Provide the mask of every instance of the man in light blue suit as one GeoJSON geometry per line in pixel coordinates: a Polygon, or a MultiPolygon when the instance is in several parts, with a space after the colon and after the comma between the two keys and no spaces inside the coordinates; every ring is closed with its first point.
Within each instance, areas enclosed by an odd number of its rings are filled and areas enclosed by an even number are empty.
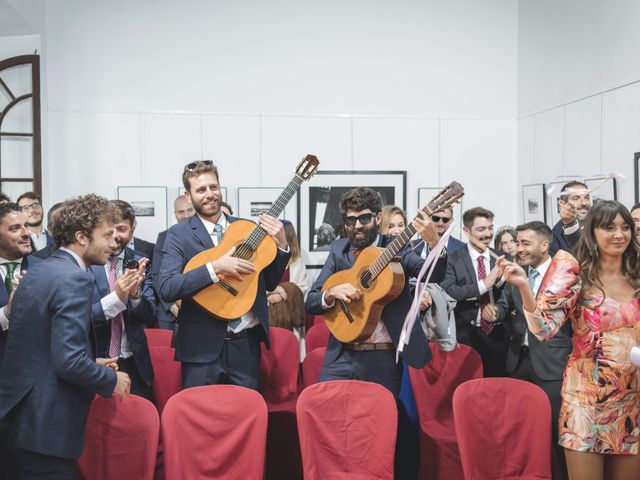
{"type": "Polygon", "coordinates": [[[229,383],[258,390],[260,385],[260,342],[264,341],[268,345],[268,317],[266,292],[275,289],[281,279],[290,257],[290,250],[287,243],[282,222],[267,215],[260,215],[260,223],[266,232],[273,237],[278,247],[275,259],[259,275],[256,299],[250,311],[239,319],[224,321],[202,309],[192,298],[196,293],[218,281],[220,275],[240,277],[255,270],[249,261],[231,255],[231,251],[215,260],[183,274],[184,268],[191,258],[203,251],[218,245],[228,225],[238,219],[221,213],[221,195],[218,171],[210,160],[192,162],[186,166],[183,173],[183,184],[196,212],[194,216],[183,222],[173,226],[168,230],[163,248],[159,282],[159,291],[163,301],[173,303],[181,299],[181,308],[177,318],[178,328],[176,351],[176,359],[182,362],[183,388],[203,385],[229,383]]]}
{"type": "Polygon", "coordinates": [[[11,328],[4,359],[0,367],[0,431],[4,431],[0,440],[0,473],[7,478],[75,478],[74,461],[82,454],[87,416],[95,392],[106,397],[116,393],[124,397],[128,394],[130,381],[127,374],[108,367],[107,358],[97,363],[93,355],[89,338],[91,299],[93,276],[85,270],[88,265],[105,263],[115,244],[113,238],[113,210],[107,200],[95,195],[89,195],[66,202],[55,225],[54,238],[60,247],[46,260],[34,265],[19,284],[12,303],[11,328]]]}

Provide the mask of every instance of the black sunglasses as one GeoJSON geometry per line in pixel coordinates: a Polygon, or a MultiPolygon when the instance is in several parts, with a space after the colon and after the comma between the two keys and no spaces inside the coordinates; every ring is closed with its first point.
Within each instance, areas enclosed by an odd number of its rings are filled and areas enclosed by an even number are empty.
{"type": "Polygon", "coordinates": [[[185,164],[184,171],[186,172],[190,172],[196,169],[196,168],[199,164],[203,164],[207,166],[213,166],[214,164],[212,160],[202,160],[198,161],[192,162],[186,165],[185,164]]]}
{"type": "Polygon", "coordinates": [[[432,215],[431,218],[432,222],[435,223],[442,221],[442,223],[446,224],[452,219],[449,217],[445,217],[434,215],[432,215]]]}
{"type": "Polygon", "coordinates": [[[367,225],[371,222],[374,215],[373,213],[366,213],[358,216],[347,216],[343,217],[344,222],[346,226],[351,227],[355,226],[358,221],[363,225],[367,225]]]}

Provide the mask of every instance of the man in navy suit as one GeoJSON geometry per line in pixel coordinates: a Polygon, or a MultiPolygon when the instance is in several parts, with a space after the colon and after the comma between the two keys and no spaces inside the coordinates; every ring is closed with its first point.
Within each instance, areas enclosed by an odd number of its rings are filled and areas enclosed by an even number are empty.
{"type": "Polygon", "coordinates": [[[36,263],[40,260],[29,255],[32,253],[31,239],[26,217],[19,206],[15,203],[2,203],[0,207],[0,280],[3,280],[0,284],[0,363],[4,354],[10,321],[12,301],[17,284],[23,273],[27,271],[30,266],[36,263]]]}
{"type": "Polygon", "coordinates": [[[558,198],[560,219],[553,228],[552,232],[553,236],[549,252],[552,258],[558,250],[564,250],[573,254],[581,234],[584,221],[592,205],[592,201],[590,193],[587,186],[583,182],[573,181],[563,185],[561,192],[565,193],[558,198]]]}
{"type": "Polygon", "coordinates": [[[91,318],[95,333],[96,349],[96,356],[116,359],[119,370],[129,374],[131,381],[131,393],[144,397],[151,400],[151,386],[154,374],[144,328],[153,326],[155,320],[156,306],[153,288],[153,276],[147,258],[127,247],[133,235],[133,220],[135,216],[132,208],[119,202],[112,202],[118,213],[117,222],[114,227],[114,239],[117,245],[105,265],[91,265],[90,270],[95,280],[93,293],[91,318]],[[138,263],[137,268],[127,267],[133,259],[138,263]]]}
{"type": "MultiPolygon", "coordinates": [[[[174,330],[176,319],[178,315],[179,308],[177,304],[164,302],[160,297],[157,281],[159,278],[160,269],[162,262],[162,251],[166,237],[167,230],[159,232],[155,245],[153,254],[154,260],[152,266],[153,276],[156,280],[154,287],[158,299],[157,318],[158,327],[163,329],[174,330]]],[[[174,214],[177,222],[180,223],[186,220],[195,214],[191,201],[184,195],[180,195],[174,202],[174,214]]]]}
{"type": "Polygon", "coordinates": [[[27,217],[27,221],[33,242],[34,250],[38,251],[46,248],[54,243],[53,239],[49,233],[44,227],[43,222],[44,213],[40,196],[37,192],[26,192],[19,196],[16,202],[21,208],[27,217]]]}
{"type": "Polygon", "coordinates": [[[93,276],[85,270],[88,265],[105,263],[116,244],[113,239],[113,210],[108,201],[93,194],[67,201],[54,230],[54,235],[60,248],[46,260],[34,265],[20,283],[13,300],[11,314],[11,329],[3,362],[0,368],[0,416],[5,428],[0,447],[0,472],[7,478],[44,478],[75,479],[74,460],[82,454],[87,417],[94,394],[110,396],[113,392],[125,398],[129,389],[129,376],[106,366],[106,362],[97,363],[93,356],[89,338],[91,302],[93,276]]]}
{"type": "Polygon", "coordinates": [[[265,231],[273,237],[278,247],[275,260],[259,274],[256,299],[250,311],[239,319],[224,321],[203,310],[191,297],[200,291],[219,281],[219,275],[238,277],[256,271],[249,261],[232,256],[234,248],[212,262],[185,273],[184,268],[188,261],[198,253],[218,245],[228,225],[238,219],[221,213],[221,195],[218,171],[210,160],[192,162],[185,166],[182,178],[187,197],[191,200],[196,214],[184,222],[173,226],[168,230],[163,249],[159,283],[159,290],[163,301],[173,303],[178,300],[182,301],[178,319],[179,329],[177,334],[176,359],[182,362],[183,388],[203,385],[227,383],[239,385],[258,390],[260,385],[260,341],[265,341],[268,347],[268,317],[266,291],[275,289],[282,276],[290,257],[290,250],[287,243],[282,222],[265,214],[259,217],[260,224],[265,231]]]}
{"type": "Polygon", "coordinates": [[[481,316],[481,310],[487,305],[497,301],[504,285],[499,269],[495,267],[495,261],[490,255],[489,245],[493,238],[493,213],[481,207],[475,207],[464,212],[463,217],[464,231],[470,239],[466,248],[460,248],[452,253],[448,254],[446,276],[441,285],[451,297],[458,301],[455,310],[457,340],[474,348],[481,355],[485,376],[505,376],[505,362],[508,340],[505,324],[497,324],[486,322],[481,316]]]}

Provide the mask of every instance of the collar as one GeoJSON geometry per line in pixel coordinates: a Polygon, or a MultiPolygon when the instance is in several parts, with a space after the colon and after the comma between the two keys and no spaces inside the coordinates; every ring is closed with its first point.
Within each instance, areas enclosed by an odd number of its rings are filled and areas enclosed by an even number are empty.
{"type": "MultiPolygon", "coordinates": [[[[211,222],[202,218],[203,217],[199,217],[208,233],[211,235],[214,230],[216,223],[211,222]]],[[[226,229],[228,225],[228,221],[225,214],[223,213],[219,218],[217,224],[221,225],[224,231],[226,229]]]]}
{"type": "MultiPolygon", "coordinates": [[[[119,260],[123,260],[125,256],[125,251],[127,247],[124,247],[121,252],[116,256],[119,260]]],[[[109,259],[113,258],[113,256],[110,256],[109,259]]],[[[110,263],[110,259],[107,263],[108,264],[110,263]]]]}
{"type": "Polygon", "coordinates": [[[482,256],[485,260],[489,260],[489,255],[486,249],[483,253],[478,252],[471,244],[472,243],[468,243],[467,245],[471,258],[475,264],[477,261],[478,257],[482,256]]]}
{"type": "Polygon", "coordinates": [[[77,263],[82,269],[86,271],[87,268],[82,258],[70,249],[66,247],[60,247],[60,250],[66,252],[72,256],[77,263]]]}
{"type": "Polygon", "coordinates": [[[21,257],[17,259],[13,260],[9,260],[2,257],[0,257],[0,265],[10,263],[17,263],[21,264],[23,260],[24,257],[21,257]]]}
{"type": "Polygon", "coordinates": [[[536,268],[534,269],[538,271],[539,274],[539,277],[542,278],[544,277],[551,263],[551,257],[549,256],[546,261],[545,261],[536,268]]]}

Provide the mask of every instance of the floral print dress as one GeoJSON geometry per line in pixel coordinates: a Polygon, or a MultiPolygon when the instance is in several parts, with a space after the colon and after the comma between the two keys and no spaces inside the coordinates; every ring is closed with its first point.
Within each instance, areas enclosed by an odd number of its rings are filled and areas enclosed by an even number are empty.
{"type": "Polygon", "coordinates": [[[640,345],[640,299],[636,298],[624,303],[599,295],[580,295],[581,287],[578,262],[568,253],[560,250],[554,258],[544,278],[536,300],[536,312],[525,312],[530,332],[541,340],[552,338],[568,318],[573,328],[573,349],[565,370],[562,391],[562,404],[559,421],[559,445],[572,450],[605,454],[637,454],[640,431],[639,421],[640,407],[640,369],[630,362],[630,351],[633,346],[640,345]]]}

